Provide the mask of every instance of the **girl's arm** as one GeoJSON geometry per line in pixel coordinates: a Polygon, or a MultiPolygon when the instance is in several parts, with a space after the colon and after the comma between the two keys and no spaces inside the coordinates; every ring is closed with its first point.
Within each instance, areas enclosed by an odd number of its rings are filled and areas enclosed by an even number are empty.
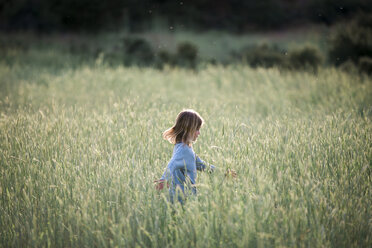
{"type": "MultiPolygon", "coordinates": [[[[206,163],[202,160],[196,155],[196,169],[200,171],[204,171],[207,167],[206,163]]],[[[209,168],[209,172],[213,172],[214,171],[216,167],[214,165],[210,165],[209,168]]]]}

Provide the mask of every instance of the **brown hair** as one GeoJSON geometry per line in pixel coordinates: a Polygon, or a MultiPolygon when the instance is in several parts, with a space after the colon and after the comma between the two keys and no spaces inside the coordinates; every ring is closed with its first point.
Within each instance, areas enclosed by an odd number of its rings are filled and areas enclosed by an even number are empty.
{"type": "Polygon", "coordinates": [[[191,137],[196,131],[200,129],[204,121],[200,115],[195,111],[191,109],[187,109],[180,112],[177,117],[174,126],[166,130],[163,134],[163,138],[173,144],[177,143],[182,142],[190,146],[192,141],[191,137]]]}

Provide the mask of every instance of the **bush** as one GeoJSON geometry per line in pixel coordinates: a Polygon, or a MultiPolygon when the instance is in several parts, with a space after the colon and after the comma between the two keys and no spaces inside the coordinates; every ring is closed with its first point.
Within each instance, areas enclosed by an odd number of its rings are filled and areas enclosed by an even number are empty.
{"type": "Polygon", "coordinates": [[[298,69],[311,69],[315,71],[316,71],[319,66],[321,65],[324,60],[323,56],[317,48],[309,46],[308,46],[292,51],[289,54],[289,61],[291,68],[298,69]]]}
{"type": "Polygon", "coordinates": [[[177,57],[177,63],[180,67],[181,66],[192,68],[195,68],[196,66],[198,50],[197,46],[189,42],[183,42],[178,45],[177,50],[176,59],[177,57]]]}
{"type": "Polygon", "coordinates": [[[154,63],[154,53],[152,48],[149,42],[144,39],[140,38],[125,38],[123,42],[124,48],[124,64],[127,65],[148,66],[154,63]]]}
{"type": "Polygon", "coordinates": [[[284,66],[286,63],[286,59],[284,53],[279,50],[276,46],[270,46],[266,44],[263,44],[263,45],[251,47],[244,48],[241,52],[240,56],[243,61],[247,62],[250,66],[254,68],[257,67],[263,67],[268,68],[276,66],[284,66]]]}
{"type": "Polygon", "coordinates": [[[87,57],[92,55],[92,53],[90,45],[85,42],[83,42],[71,41],[68,48],[69,48],[69,52],[74,55],[78,55],[80,56],[87,57]]]}
{"type": "Polygon", "coordinates": [[[361,72],[366,73],[370,75],[372,74],[372,58],[370,57],[368,57],[364,56],[366,57],[361,57],[359,60],[358,65],[360,73],[361,72]]]}
{"type": "Polygon", "coordinates": [[[335,29],[331,35],[331,38],[329,42],[330,49],[329,50],[329,55],[330,61],[334,64],[338,66],[347,61],[347,60],[351,60],[356,64],[358,64],[360,58],[365,56],[372,57],[372,15],[362,14],[357,17],[348,24],[344,24],[339,26],[335,29]]]}
{"type": "Polygon", "coordinates": [[[156,67],[160,69],[162,69],[165,64],[174,66],[176,63],[174,54],[172,54],[165,50],[162,50],[157,53],[156,62],[156,67]]]}
{"type": "Polygon", "coordinates": [[[339,65],[339,69],[345,72],[350,73],[358,73],[358,69],[354,62],[350,60],[348,60],[339,65]]]}
{"type": "Polygon", "coordinates": [[[177,66],[190,68],[194,69],[196,67],[197,63],[197,55],[198,51],[197,46],[189,42],[182,42],[184,43],[180,43],[177,47],[177,53],[175,54],[169,52],[165,50],[162,50],[157,53],[156,60],[156,67],[160,69],[162,69],[163,68],[165,64],[172,66],[177,66]]]}

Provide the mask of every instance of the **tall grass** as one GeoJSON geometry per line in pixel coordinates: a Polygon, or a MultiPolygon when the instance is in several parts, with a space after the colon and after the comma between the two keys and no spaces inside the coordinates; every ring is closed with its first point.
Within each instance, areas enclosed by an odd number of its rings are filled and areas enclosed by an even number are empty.
{"type": "Polygon", "coordinates": [[[120,67],[112,68],[98,63],[74,67],[42,67],[34,63],[25,63],[20,60],[11,64],[3,60],[0,64],[0,246],[5,247],[191,247],[276,247],[280,246],[311,247],[367,247],[371,245],[371,227],[372,95],[372,82],[370,78],[346,74],[334,69],[320,70],[317,75],[301,72],[283,73],[275,69],[252,69],[242,66],[221,67],[211,66],[197,72],[177,69],[158,70],[120,67]],[[198,196],[187,200],[183,208],[179,205],[168,205],[166,192],[156,192],[152,182],[160,177],[171,155],[173,147],[161,138],[161,132],[172,125],[177,113],[184,108],[194,108],[207,120],[194,149],[200,157],[219,168],[213,175],[200,173],[198,177],[198,196]],[[227,167],[236,170],[239,176],[234,180],[224,177],[227,167]]]}

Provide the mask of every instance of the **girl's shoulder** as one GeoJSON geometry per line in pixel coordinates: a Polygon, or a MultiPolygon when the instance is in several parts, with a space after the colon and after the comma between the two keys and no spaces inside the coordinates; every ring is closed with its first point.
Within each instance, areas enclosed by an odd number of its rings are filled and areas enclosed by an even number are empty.
{"type": "Polygon", "coordinates": [[[182,153],[187,153],[194,154],[194,152],[192,148],[186,144],[181,142],[180,143],[176,143],[175,148],[178,151],[182,153]]]}

